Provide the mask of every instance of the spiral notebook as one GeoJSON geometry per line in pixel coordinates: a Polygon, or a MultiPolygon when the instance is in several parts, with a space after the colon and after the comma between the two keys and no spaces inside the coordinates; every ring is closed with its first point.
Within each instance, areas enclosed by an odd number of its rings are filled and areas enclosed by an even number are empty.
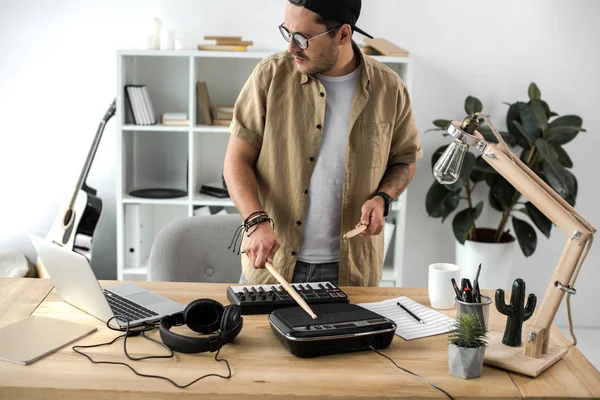
{"type": "Polygon", "coordinates": [[[394,321],[397,326],[395,334],[406,340],[411,340],[431,336],[448,333],[454,330],[455,319],[447,316],[415,301],[405,296],[387,300],[379,302],[362,303],[358,305],[381,315],[394,321]],[[424,321],[423,325],[397,305],[398,302],[424,321]]]}

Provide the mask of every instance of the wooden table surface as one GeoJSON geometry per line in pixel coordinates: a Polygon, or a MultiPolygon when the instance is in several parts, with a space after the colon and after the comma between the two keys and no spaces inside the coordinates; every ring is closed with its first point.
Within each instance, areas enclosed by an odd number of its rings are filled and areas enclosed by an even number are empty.
{"type": "MultiPolygon", "coordinates": [[[[217,398],[221,399],[328,398],[376,399],[405,398],[446,398],[422,380],[398,369],[389,361],[371,351],[349,353],[306,359],[295,357],[280,344],[270,329],[266,315],[244,316],[244,328],[234,343],[224,346],[220,355],[229,361],[233,375],[229,380],[212,377],[204,379],[185,389],[179,389],[162,380],[138,377],[126,367],[117,365],[95,365],[73,351],[70,345],[28,366],[0,361],[0,399],[46,398],[121,399],[131,398],[166,399],[217,398]]],[[[448,375],[447,334],[409,341],[396,336],[390,347],[381,351],[401,366],[427,378],[457,399],[481,398],[506,399],[529,398],[600,398],[600,374],[577,348],[572,347],[563,359],[535,379],[485,365],[481,378],[465,380],[448,375]]],[[[31,314],[67,320],[98,327],[98,331],[80,340],[77,344],[87,345],[110,341],[119,334],[106,328],[104,323],[63,302],[47,280],[0,278],[0,326],[15,321],[31,314]]],[[[188,354],[175,353],[175,358],[131,362],[123,355],[123,344],[121,340],[110,346],[85,350],[96,359],[127,362],[141,373],[164,375],[183,385],[206,373],[227,374],[225,364],[214,361],[214,353],[188,354]]],[[[157,293],[186,305],[196,298],[211,298],[227,305],[226,284],[135,282],[157,293]]],[[[429,306],[427,289],[343,287],[354,303],[378,301],[400,296],[405,296],[429,306]]],[[[165,354],[165,349],[141,337],[128,339],[128,351],[135,356],[165,354]]],[[[492,309],[490,324],[493,329],[503,330],[505,318],[492,309]]],[[[566,346],[570,343],[557,328],[553,327],[551,339],[554,343],[566,346]]],[[[446,310],[447,315],[454,316],[456,310],[446,310]]],[[[103,286],[119,282],[101,281],[103,286]]],[[[160,338],[156,330],[148,336],[160,338]]],[[[191,333],[184,328],[179,328],[181,333],[191,333]]]]}

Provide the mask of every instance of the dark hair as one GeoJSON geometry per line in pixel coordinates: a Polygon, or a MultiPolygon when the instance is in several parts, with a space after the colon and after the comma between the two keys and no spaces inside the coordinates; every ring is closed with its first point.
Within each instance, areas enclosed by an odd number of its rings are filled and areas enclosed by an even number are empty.
{"type": "MultiPolygon", "coordinates": [[[[315,23],[325,25],[327,31],[331,30],[332,31],[328,33],[329,36],[334,37],[336,36],[337,32],[341,26],[341,24],[335,21],[327,19],[318,14],[317,14],[315,23]],[[334,30],[333,29],[337,27],[339,28],[334,30]]],[[[289,2],[290,3],[298,7],[302,7],[302,5],[297,4],[290,0],[288,0],[289,2]]]]}
{"type": "Polygon", "coordinates": [[[321,24],[326,26],[326,30],[331,30],[328,35],[332,37],[336,36],[337,32],[341,26],[341,24],[335,21],[327,19],[318,14],[317,13],[316,22],[317,24],[321,24]],[[334,28],[338,28],[334,30],[333,31],[334,28]]]}

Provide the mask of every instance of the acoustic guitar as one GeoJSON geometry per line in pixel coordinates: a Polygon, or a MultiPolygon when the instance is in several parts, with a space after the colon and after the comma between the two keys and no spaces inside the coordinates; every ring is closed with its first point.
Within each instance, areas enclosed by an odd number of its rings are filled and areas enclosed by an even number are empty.
{"type": "MultiPolygon", "coordinates": [[[[74,190],[67,206],[57,217],[46,238],[56,244],[76,252],[84,256],[91,262],[93,236],[102,211],[102,200],[96,196],[97,191],[86,184],[86,180],[102,135],[107,122],[115,115],[116,103],[114,99],[101,121],[74,190]]],[[[50,278],[38,256],[37,267],[38,276],[42,278],[50,278]]]]}

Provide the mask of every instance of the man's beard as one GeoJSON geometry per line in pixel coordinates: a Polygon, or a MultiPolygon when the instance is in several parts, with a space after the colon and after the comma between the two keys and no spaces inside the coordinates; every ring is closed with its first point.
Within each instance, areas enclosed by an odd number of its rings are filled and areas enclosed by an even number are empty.
{"type": "Polygon", "coordinates": [[[298,65],[298,69],[303,73],[310,75],[322,74],[328,71],[334,67],[339,57],[339,49],[332,44],[328,49],[326,49],[317,56],[316,57],[308,58],[303,52],[292,54],[296,57],[303,58],[306,63],[313,64],[311,65],[302,66],[298,65]],[[318,61],[313,61],[316,59],[318,61]]]}

